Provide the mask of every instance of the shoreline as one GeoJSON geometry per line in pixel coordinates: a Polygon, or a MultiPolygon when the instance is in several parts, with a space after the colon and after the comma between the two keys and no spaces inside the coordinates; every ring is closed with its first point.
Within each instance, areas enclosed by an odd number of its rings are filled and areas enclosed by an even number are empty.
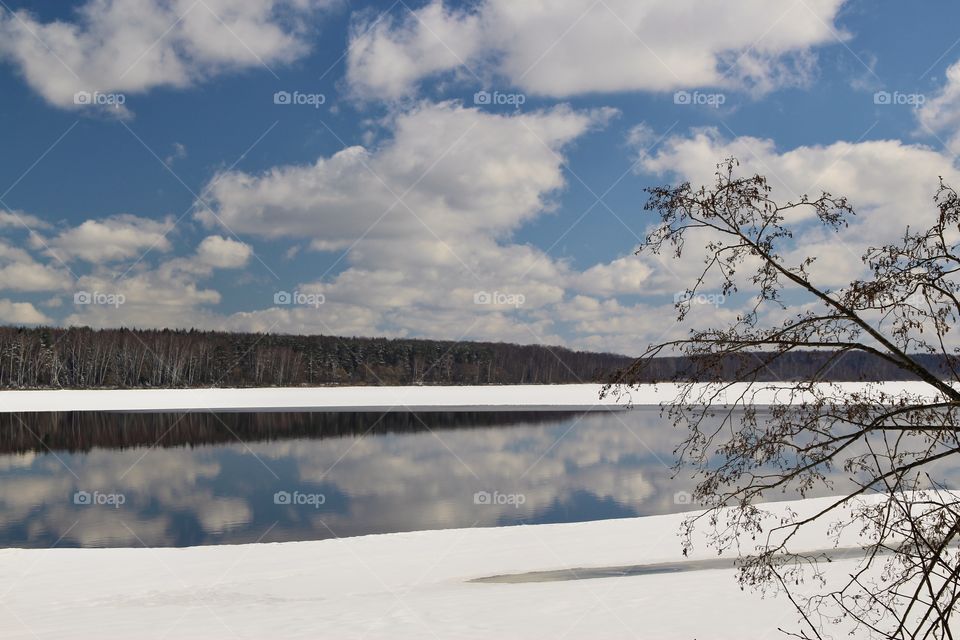
{"type": "MultiPolygon", "coordinates": [[[[27,413],[73,411],[148,412],[292,412],[307,411],[340,412],[358,411],[369,412],[407,411],[421,412],[526,411],[615,411],[638,407],[656,407],[674,402],[681,385],[673,383],[641,385],[627,390],[623,396],[612,394],[600,399],[601,384],[447,386],[369,386],[83,390],[0,390],[0,413],[27,413]]],[[[843,382],[823,383],[822,387],[839,398],[855,393],[873,392],[904,393],[927,398],[935,398],[932,387],[922,382],[890,382],[876,383],[843,382]]],[[[759,406],[803,403],[810,394],[795,391],[791,383],[757,383],[748,403],[759,406]]],[[[721,384],[716,403],[735,402],[747,387],[744,383],[721,384]]]]}

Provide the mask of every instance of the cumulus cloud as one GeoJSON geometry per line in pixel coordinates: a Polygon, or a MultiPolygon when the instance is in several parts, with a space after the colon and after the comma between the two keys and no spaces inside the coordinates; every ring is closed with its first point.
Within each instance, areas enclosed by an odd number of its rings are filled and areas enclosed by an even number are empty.
{"type": "Polygon", "coordinates": [[[426,78],[447,71],[486,79],[501,78],[531,94],[565,97],[586,93],[640,90],[662,91],[701,86],[736,87],[758,92],[808,82],[814,67],[813,48],[846,37],[833,23],[844,0],[818,0],[784,4],[757,0],[707,4],[693,0],[610,0],[596,4],[588,0],[517,3],[511,0],[484,0],[473,8],[455,9],[437,0],[394,18],[372,15],[354,25],[348,57],[348,79],[358,96],[395,99],[407,96],[426,78]],[[683,25],[683,38],[676,37],[676,25],[683,25]]]}
{"type": "Polygon", "coordinates": [[[5,58],[17,67],[27,83],[50,103],[67,109],[96,105],[96,98],[76,103],[76,93],[141,93],[156,87],[185,87],[219,73],[264,65],[287,63],[304,55],[310,46],[305,20],[319,7],[329,3],[325,0],[266,0],[255,2],[233,2],[229,0],[171,0],[165,3],[148,0],[89,0],[77,9],[74,21],[41,22],[26,9],[0,14],[0,59],[5,58]]]}
{"type": "MultiPolygon", "coordinates": [[[[52,297],[37,303],[51,310],[57,310],[61,324],[101,327],[133,326],[154,328],[173,327],[223,328],[228,320],[210,310],[221,301],[221,292],[203,282],[218,270],[243,269],[253,255],[252,245],[219,235],[209,235],[198,242],[192,252],[182,241],[176,246],[165,234],[171,221],[158,221],[131,215],[121,215],[85,221],[75,226],[52,232],[48,238],[31,232],[24,248],[0,239],[0,290],[24,293],[55,292],[68,295],[52,297]]],[[[55,323],[30,303],[0,298],[0,322],[15,324],[55,323]]]]}
{"type": "MultiPolygon", "coordinates": [[[[343,252],[339,270],[299,282],[301,290],[325,295],[326,303],[318,307],[271,307],[234,315],[225,320],[234,328],[281,328],[288,331],[488,338],[523,342],[564,343],[578,347],[635,353],[651,341],[682,335],[693,324],[703,327],[731,322],[747,300],[716,298],[701,302],[684,327],[672,324],[674,296],[694,282],[703,265],[695,255],[679,263],[666,256],[625,256],[580,271],[536,248],[511,241],[511,233],[552,209],[556,192],[564,187],[562,161],[568,145],[610,116],[560,108],[532,113],[495,114],[446,103],[421,105],[397,117],[394,137],[378,148],[353,147],[307,165],[280,166],[260,174],[230,172],[215,176],[210,199],[216,214],[233,229],[266,238],[314,239],[314,250],[343,252]],[[522,304],[510,305],[511,292],[523,295],[522,304]],[[487,293],[493,298],[477,304],[477,293],[487,293]]],[[[664,139],[650,152],[636,134],[638,171],[675,181],[711,184],[716,163],[732,155],[740,158],[742,172],[768,175],[778,200],[792,200],[824,190],[849,197],[859,213],[850,230],[839,237],[817,230],[812,220],[788,255],[792,261],[815,255],[814,276],[823,286],[842,286],[862,274],[862,249],[895,239],[903,230],[905,216],[933,216],[931,197],[941,175],[960,185],[949,157],[926,147],[885,140],[778,149],[772,140],[752,137],[726,138],[715,129],[696,129],[664,139]]],[[[217,220],[198,209],[197,217],[213,225],[217,220]]],[[[691,239],[689,249],[707,244],[704,237],[691,239]]]]}
{"type": "Polygon", "coordinates": [[[73,312],[67,316],[66,323],[70,325],[108,326],[167,327],[203,327],[216,328],[219,324],[218,318],[207,308],[222,301],[220,291],[201,284],[201,280],[211,275],[215,269],[235,269],[245,266],[253,250],[248,244],[218,236],[208,236],[198,246],[192,255],[167,259],[152,269],[142,263],[118,278],[103,266],[79,277],[75,284],[76,290],[101,297],[93,303],[75,301],[73,312]]]}
{"type": "MultiPolygon", "coordinates": [[[[452,103],[422,104],[394,116],[392,137],[374,148],[354,146],[306,164],[280,166],[258,173],[227,171],[213,177],[207,193],[212,210],[197,206],[196,219],[214,228],[221,221],[247,238],[309,247],[292,256],[299,282],[277,282],[275,288],[314,296],[319,304],[277,304],[271,290],[244,297],[245,310],[226,314],[215,311],[222,293],[205,281],[217,270],[245,268],[254,254],[252,245],[214,232],[196,242],[191,251],[168,246],[117,280],[116,259],[129,260],[143,245],[129,243],[129,228],[160,230],[161,223],[129,216],[93,220],[51,235],[53,250],[89,269],[72,285],[78,290],[122,294],[123,305],[76,305],[68,309],[67,323],[99,326],[194,327],[283,332],[486,339],[553,344],[634,354],[651,342],[683,335],[692,324],[700,327],[728,324],[747,301],[743,298],[700,301],[685,326],[674,325],[673,297],[693,282],[703,264],[692,255],[684,261],[628,255],[581,269],[512,238],[516,230],[551,213],[565,185],[563,167],[569,147],[613,116],[609,111],[579,111],[561,107],[527,113],[492,113],[452,103]],[[322,268],[312,267],[318,253],[326,253],[322,268]]],[[[786,254],[794,262],[813,254],[815,281],[836,288],[863,274],[862,249],[896,239],[908,220],[913,226],[935,215],[931,198],[940,177],[960,185],[960,175],[947,155],[924,146],[884,140],[778,149],[772,140],[752,137],[729,138],[708,127],[670,136],[649,151],[643,135],[633,135],[637,171],[670,182],[712,183],[715,163],[733,155],[741,160],[740,172],[768,175],[777,200],[792,200],[824,190],[849,197],[858,212],[849,231],[837,236],[819,231],[815,222],[799,216],[793,219],[804,230],[786,254]]],[[[73,282],[64,269],[41,265],[24,249],[0,244],[0,283],[12,288],[31,282],[30,290],[62,291],[73,282]]],[[[21,321],[44,321],[21,307],[21,321]]],[[[691,251],[707,241],[703,236],[687,244],[691,251]]]]}
{"type": "Polygon", "coordinates": [[[637,257],[631,256],[617,259],[607,264],[594,265],[574,278],[574,285],[579,291],[607,296],[619,294],[641,294],[653,270],[650,266],[637,257]]]}
{"type": "Polygon", "coordinates": [[[262,310],[232,318],[257,328],[278,323],[287,330],[415,335],[458,338],[462,335],[528,341],[539,335],[557,340],[550,321],[529,317],[520,322],[521,311],[559,302],[572,275],[568,268],[532,246],[509,243],[510,233],[553,207],[553,195],[563,188],[562,155],[567,145],[592,128],[603,125],[614,113],[608,110],[580,112],[564,107],[524,114],[498,115],[449,103],[421,105],[396,117],[393,138],[378,148],[351,147],[307,165],[280,166],[258,175],[235,171],[215,175],[209,187],[209,200],[217,217],[200,207],[196,217],[212,226],[221,221],[234,231],[266,238],[311,238],[314,251],[346,251],[342,269],[325,279],[323,272],[300,284],[300,290],[325,296],[323,307],[262,310]]]}
{"type": "Polygon", "coordinates": [[[198,264],[215,268],[225,269],[242,267],[247,263],[252,253],[252,247],[246,243],[219,236],[213,235],[207,237],[201,242],[196,251],[195,260],[198,264]]]}
{"type": "MultiPolygon", "coordinates": [[[[473,233],[497,234],[507,232],[538,214],[547,204],[545,196],[563,185],[558,152],[569,142],[613,115],[612,111],[577,112],[565,107],[510,117],[468,109],[454,103],[423,104],[397,117],[393,138],[378,150],[355,145],[309,165],[283,165],[260,175],[226,171],[212,178],[208,192],[222,223],[241,233],[253,233],[270,238],[311,236],[316,247],[329,250],[345,247],[368,229],[376,237],[393,239],[397,235],[427,238],[438,236],[449,241],[473,233]]],[[[201,210],[197,218],[212,224],[217,222],[210,212],[201,210]]]]}
{"type": "MultiPolygon", "coordinates": [[[[740,171],[746,175],[757,173],[767,176],[777,201],[796,201],[805,194],[815,197],[822,191],[848,197],[857,214],[851,221],[851,228],[838,235],[822,231],[814,224],[797,241],[795,261],[802,255],[817,256],[813,271],[819,281],[830,286],[842,285],[863,274],[860,257],[866,248],[895,240],[901,236],[907,224],[916,227],[933,222],[936,212],[932,199],[942,175],[948,183],[960,185],[960,173],[954,167],[950,156],[922,145],[906,144],[898,140],[878,140],[855,143],[841,141],[826,145],[801,146],[787,150],[778,150],[773,140],[746,136],[728,139],[715,129],[708,128],[666,138],[653,153],[640,152],[639,170],[660,176],[665,175],[697,184],[713,184],[715,164],[729,157],[735,157],[741,162],[740,171]]],[[[789,222],[803,224],[812,213],[804,208],[795,212],[789,222]]],[[[694,259],[672,264],[676,270],[699,266],[694,259]]]]}
{"type": "Polygon", "coordinates": [[[945,84],[934,95],[929,97],[917,110],[917,118],[922,128],[929,132],[946,136],[948,145],[954,153],[960,150],[960,61],[950,66],[946,72],[945,84]]]}
{"type": "Polygon", "coordinates": [[[14,302],[5,298],[0,300],[0,322],[12,324],[49,324],[53,322],[49,317],[34,307],[34,304],[23,302],[14,302]]]}
{"type": "Polygon", "coordinates": [[[484,26],[478,13],[449,11],[441,2],[432,2],[419,10],[405,15],[406,20],[391,20],[385,16],[375,16],[372,23],[361,20],[356,23],[350,38],[350,49],[347,60],[349,78],[357,89],[374,95],[396,98],[402,97],[413,89],[421,79],[432,74],[456,69],[467,60],[473,60],[482,54],[485,44],[484,26]]]}
{"type": "Polygon", "coordinates": [[[0,228],[22,228],[30,230],[39,229],[44,229],[50,226],[47,222],[38,217],[26,213],[22,211],[9,211],[0,211],[0,228]]]}
{"type": "Polygon", "coordinates": [[[563,319],[569,328],[568,345],[574,348],[596,351],[607,351],[631,355],[636,355],[650,344],[687,337],[689,330],[694,327],[703,328],[728,324],[736,318],[737,308],[732,302],[721,299],[715,304],[713,300],[696,303],[692,312],[682,324],[675,321],[677,314],[672,293],[668,295],[647,295],[645,301],[634,304],[626,304],[615,298],[604,298],[579,294],[559,304],[552,310],[555,315],[563,319]]]}
{"type": "Polygon", "coordinates": [[[49,240],[43,240],[38,236],[33,239],[34,246],[45,248],[63,262],[79,259],[92,263],[101,263],[136,258],[148,249],[162,252],[170,250],[171,245],[166,235],[172,228],[172,221],[159,221],[127,214],[123,214],[101,219],[89,219],[77,226],[63,231],[49,240]]]}
{"type": "MultiPolygon", "coordinates": [[[[213,227],[221,221],[247,238],[313,246],[293,255],[300,281],[277,283],[276,288],[311,295],[322,304],[276,304],[272,291],[260,291],[261,298],[244,297],[245,310],[228,314],[216,312],[222,293],[204,281],[219,269],[244,269],[254,255],[252,245],[214,232],[196,242],[192,250],[173,249],[142,262],[118,280],[114,263],[143,248],[129,243],[128,227],[159,230],[161,223],[129,216],[93,220],[50,236],[54,249],[88,269],[73,285],[79,290],[122,294],[123,305],[73,305],[66,322],[99,326],[190,327],[351,335],[427,336],[555,344],[635,354],[650,342],[683,335],[691,325],[674,325],[674,295],[693,283],[702,265],[694,255],[684,261],[628,255],[579,270],[533,246],[514,241],[513,234],[530,222],[549,215],[565,185],[563,167],[569,147],[613,116],[609,111],[579,111],[561,107],[527,113],[492,113],[452,103],[422,104],[393,117],[393,136],[376,147],[352,147],[306,164],[278,166],[260,173],[228,171],[212,177],[208,192],[211,210],[197,206],[196,219],[213,227]],[[320,252],[334,269],[311,267],[320,252]]],[[[924,146],[884,140],[778,149],[772,140],[749,137],[730,138],[713,129],[696,129],[664,138],[652,151],[635,135],[637,171],[673,182],[712,183],[715,163],[733,155],[740,159],[742,172],[768,175],[777,200],[792,200],[824,190],[849,197],[858,212],[849,231],[837,236],[819,232],[813,219],[793,218],[803,231],[787,254],[791,261],[814,255],[813,278],[824,286],[839,287],[862,274],[862,249],[896,239],[908,220],[914,226],[935,215],[931,198],[941,176],[960,185],[960,175],[947,155],[924,146]]],[[[63,291],[73,281],[65,271],[37,263],[25,249],[0,244],[0,282],[12,288],[32,281],[31,290],[63,291]],[[36,270],[32,278],[6,267],[36,270]]],[[[689,322],[701,327],[730,323],[746,299],[700,301],[689,322]]],[[[44,322],[33,307],[19,308],[21,321],[44,322]]],[[[693,238],[687,249],[705,244],[705,238],[693,238]]]]}
{"type": "Polygon", "coordinates": [[[72,279],[71,275],[65,268],[51,266],[37,261],[30,253],[25,250],[0,240],[0,290],[11,290],[27,292],[56,291],[62,291],[68,288],[72,279]]]}
{"type": "MultiPolygon", "coordinates": [[[[948,153],[896,140],[880,140],[778,149],[773,140],[746,136],[730,138],[709,127],[667,137],[652,151],[638,150],[637,170],[676,185],[687,180],[693,185],[713,185],[715,164],[733,156],[739,160],[738,175],[766,175],[772,190],[772,197],[776,202],[799,201],[804,194],[816,197],[823,191],[847,198],[857,213],[839,233],[825,230],[806,208],[788,212],[786,222],[794,230],[794,239],[785,241],[781,252],[788,264],[798,265],[808,256],[816,259],[809,270],[814,284],[836,291],[856,279],[870,276],[861,258],[867,249],[898,241],[908,225],[915,230],[934,223],[937,213],[933,198],[942,175],[948,184],[960,185],[960,174],[948,153]]],[[[710,234],[694,228],[686,239],[683,260],[645,254],[640,257],[651,269],[643,285],[646,307],[627,308],[617,300],[598,300],[582,295],[567,303],[559,315],[578,318],[572,330],[579,347],[595,348],[602,344],[622,345],[631,333],[655,342],[667,337],[679,337],[676,328],[655,320],[676,316],[666,304],[657,311],[656,295],[666,298],[684,291],[701,274],[710,234]]],[[[742,293],[725,299],[719,290],[716,275],[702,284],[703,299],[698,299],[686,325],[725,326],[748,304],[754,288],[741,277],[742,293]]],[[[778,310],[772,306],[761,308],[765,322],[779,322],[801,310],[810,300],[802,291],[786,295],[787,310],[778,310]]],[[[753,273],[758,263],[738,265],[738,274],[753,273]]]]}

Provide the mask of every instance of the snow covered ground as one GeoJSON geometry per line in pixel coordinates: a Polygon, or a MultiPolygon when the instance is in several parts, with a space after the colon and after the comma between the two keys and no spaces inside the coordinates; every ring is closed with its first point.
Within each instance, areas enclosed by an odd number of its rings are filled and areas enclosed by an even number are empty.
{"type": "MultiPolygon", "coordinates": [[[[673,384],[645,385],[620,397],[599,398],[601,385],[595,384],[554,385],[436,386],[272,388],[235,389],[63,390],[0,391],[0,412],[87,411],[192,411],[203,410],[226,411],[377,411],[400,410],[423,411],[519,411],[572,410],[579,411],[621,409],[628,403],[638,406],[649,406],[672,401],[677,395],[678,386],[673,384]]],[[[828,385],[835,394],[863,391],[868,387],[930,395],[930,386],[919,382],[897,382],[884,384],[842,383],[828,385]]],[[[789,396],[790,385],[765,386],[751,401],[759,405],[802,401],[802,396],[789,396]]],[[[744,385],[730,385],[719,397],[734,399],[743,391],[744,385]]]]}
{"type": "MultiPolygon", "coordinates": [[[[568,524],[440,530],[291,543],[175,548],[0,550],[0,638],[407,638],[780,638],[778,627],[793,627],[798,616],[784,597],[766,597],[738,588],[732,566],[714,563],[715,551],[700,543],[689,558],[683,558],[678,535],[682,514],[568,524]],[[494,576],[572,569],[571,576],[608,574],[615,567],[630,567],[632,575],[544,581],[476,581],[494,576]],[[671,563],[670,570],[644,574],[637,566],[671,563]]],[[[297,388],[121,391],[1,391],[2,411],[356,410],[605,410],[670,401],[677,391],[670,384],[633,390],[628,398],[598,400],[599,385],[558,385],[554,386],[297,388]]],[[[797,539],[792,551],[817,550],[831,546],[823,528],[797,539]]],[[[775,515],[789,506],[802,514],[820,508],[827,498],[769,505],[775,515]]],[[[827,569],[827,578],[845,576],[857,561],[840,555],[827,569]]],[[[924,392],[923,384],[897,383],[885,386],[891,391],[924,392]]],[[[784,398],[773,390],[756,402],[777,402],[784,398]]],[[[864,385],[836,385],[844,393],[861,390],[864,385]]]]}
{"type": "MultiPolygon", "coordinates": [[[[739,590],[733,568],[698,569],[717,553],[699,543],[690,558],[683,559],[677,534],[682,514],[568,524],[425,531],[308,542],[177,548],[0,550],[0,638],[119,638],[444,638],[781,638],[776,629],[793,625],[797,616],[785,599],[739,590]],[[645,564],[685,562],[692,570],[605,578],[514,583],[472,582],[475,578],[530,572],[645,564]]],[[[822,507],[828,498],[767,505],[774,515],[789,506],[801,514],[822,507]]],[[[824,529],[805,534],[792,550],[824,548],[824,529]]],[[[843,559],[829,564],[830,575],[843,576],[857,560],[843,559]]]]}

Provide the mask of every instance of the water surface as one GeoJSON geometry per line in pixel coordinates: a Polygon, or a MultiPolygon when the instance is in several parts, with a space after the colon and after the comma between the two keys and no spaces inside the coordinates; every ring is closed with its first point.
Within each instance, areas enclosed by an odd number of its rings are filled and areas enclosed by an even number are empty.
{"type": "Polygon", "coordinates": [[[693,483],[671,478],[672,451],[680,434],[662,420],[658,409],[637,409],[627,412],[571,413],[246,413],[134,414],[108,413],[12,414],[0,415],[0,546],[164,546],[302,540],[441,528],[580,521],[664,513],[693,508],[683,494],[693,483]]]}

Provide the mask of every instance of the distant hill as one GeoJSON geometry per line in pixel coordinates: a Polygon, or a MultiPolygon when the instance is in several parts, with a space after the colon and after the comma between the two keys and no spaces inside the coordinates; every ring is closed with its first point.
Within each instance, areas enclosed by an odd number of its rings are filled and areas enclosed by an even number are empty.
{"type": "MultiPolygon", "coordinates": [[[[688,358],[674,357],[657,358],[648,364],[642,375],[635,379],[639,382],[655,382],[689,380],[693,376],[701,380],[729,381],[743,378],[745,372],[750,372],[750,378],[759,381],[792,381],[816,379],[823,381],[905,381],[919,379],[882,358],[860,351],[850,351],[831,362],[831,352],[819,350],[806,350],[782,354],[774,360],[769,353],[758,352],[741,354],[737,357],[727,357],[718,365],[708,366],[688,358]]],[[[933,371],[941,378],[953,378],[950,366],[952,360],[954,370],[960,371],[960,359],[927,354],[914,354],[912,358],[933,371]]]]}
{"type": "MultiPolygon", "coordinates": [[[[210,331],[0,327],[0,389],[52,388],[150,388],[448,384],[550,384],[609,381],[614,373],[629,366],[634,360],[624,355],[575,351],[566,348],[504,343],[214,332],[210,331]]],[[[658,358],[636,382],[651,382],[687,379],[694,374],[720,380],[734,380],[745,367],[759,367],[758,380],[799,380],[816,375],[830,381],[914,379],[887,362],[867,354],[852,351],[830,367],[823,366],[830,355],[824,351],[791,352],[772,363],[764,363],[764,354],[745,354],[708,370],[687,358],[658,358]]],[[[918,354],[917,358],[945,377],[950,373],[946,359],[918,354]]]]}

